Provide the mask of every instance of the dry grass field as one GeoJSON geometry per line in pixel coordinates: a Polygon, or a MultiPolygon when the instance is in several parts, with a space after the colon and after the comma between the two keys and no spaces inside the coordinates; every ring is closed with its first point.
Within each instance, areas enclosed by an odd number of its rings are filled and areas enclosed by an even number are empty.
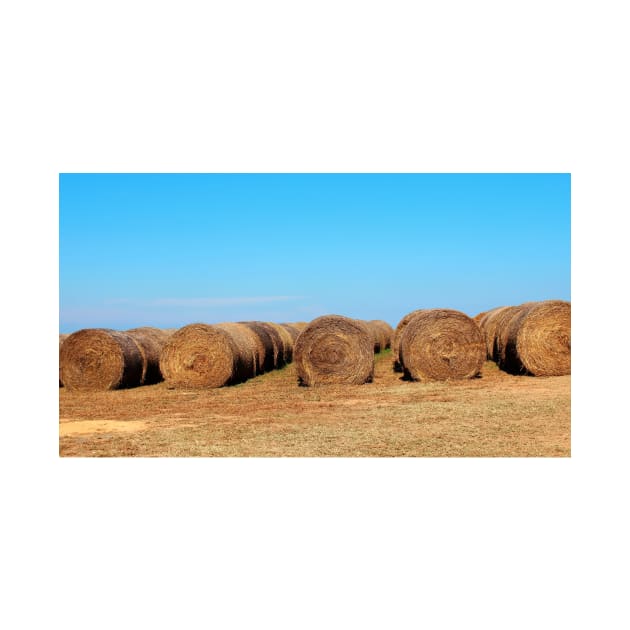
{"type": "Polygon", "coordinates": [[[60,456],[199,456],[394,457],[398,456],[451,457],[570,457],[570,376],[550,377],[515,377],[500,371],[494,363],[486,361],[481,378],[457,382],[425,384],[401,380],[401,375],[393,372],[390,350],[376,356],[374,383],[361,385],[298,387],[293,364],[236,386],[204,390],[179,390],[166,388],[165,383],[131,389],[93,393],[60,391],[60,456]]]}

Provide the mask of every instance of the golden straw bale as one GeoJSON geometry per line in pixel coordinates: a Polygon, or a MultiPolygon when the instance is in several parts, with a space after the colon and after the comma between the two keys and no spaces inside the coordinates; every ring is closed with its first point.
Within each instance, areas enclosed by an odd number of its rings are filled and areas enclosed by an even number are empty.
{"type": "Polygon", "coordinates": [[[261,321],[245,321],[240,323],[251,329],[257,337],[257,356],[258,368],[257,372],[268,372],[276,368],[276,360],[274,354],[274,341],[270,332],[261,321]]]}
{"type": "Polygon", "coordinates": [[[133,337],[139,347],[143,360],[143,367],[141,380],[140,384],[146,385],[158,383],[163,380],[159,365],[159,359],[161,350],[171,334],[162,329],[146,326],[148,327],[138,327],[124,331],[133,337]]]}
{"type": "Polygon", "coordinates": [[[299,329],[292,324],[290,323],[281,323],[280,325],[288,331],[291,336],[293,345],[295,344],[295,340],[296,340],[300,333],[300,329],[299,329]]]}
{"type": "Polygon", "coordinates": [[[277,330],[270,322],[257,322],[268,334],[271,340],[273,352],[273,369],[281,368],[284,364],[284,345],[283,340],[278,330],[277,330]]]}
{"type": "Polygon", "coordinates": [[[524,304],[509,323],[506,333],[505,349],[500,365],[502,369],[513,374],[527,374],[535,376],[556,376],[571,374],[571,303],[557,299],[524,304]]]}
{"type": "MultiPolygon", "coordinates": [[[[243,380],[254,377],[257,373],[257,367],[259,363],[258,348],[258,338],[254,332],[248,327],[241,323],[229,322],[223,322],[215,325],[215,326],[230,333],[237,344],[241,352],[244,371],[246,375],[243,380]]],[[[261,361],[264,363],[264,356],[261,361]]]]}
{"type": "Polygon", "coordinates": [[[390,348],[394,334],[394,330],[391,325],[386,322],[382,320],[371,320],[372,325],[373,325],[378,329],[380,333],[379,340],[380,351],[390,348]]]}
{"type": "Polygon", "coordinates": [[[372,381],[374,369],[374,347],[372,334],[364,322],[337,315],[327,315],[315,319],[301,332],[296,342],[294,356],[299,383],[308,386],[324,384],[361,384],[372,381]]]}
{"type": "MultiPolygon", "coordinates": [[[[61,348],[65,339],[70,335],[68,334],[59,334],[59,351],[61,351],[61,348]]],[[[62,387],[63,385],[61,378],[61,368],[59,364],[59,387],[62,387]]]]}
{"type": "Polygon", "coordinates": [[[275,322],[266,322],[278,332],[281,340],[282,364],[287,364],[291,362],[293,357],[293,338],[286,328],[275,322]]]}
{"type": "Polygon", "coordinates": [[[196,323],[182,327],[170,336],[163,348],[160,357],[160,368],[168,387],[201,388],[216,388],[243,381],[255,375],[254,344],[245,337],[221,325],[212,325],[196,323]]]}
{"type": "Polygon", "coordinates": [[[133,337],[127,333],[106,329],[82,329],[71,334],[64,342],[60,351],[60,359],[61,379],[68,390],[109,390],[140,385],[143,371],[143,357],[141,351],[133,337]]]}
{"type": "Polygon", "coordinates": [[[375,354],[379,353],[381,349],[381,331],[379,327],[375,325],[372,321],[368,320],[358,320],[363,322],[363,323],[369,331],[373,346],[373,350],[375,354]]]}
{"type": "Polygon", "coordinates": [[[423,309],[415,310],[405,315],[399,322],[394,332],[391,344],[393,359],[393,368],[395,372],[401,372],[403,371],[399,356],[399,352],[400,340],[405,328],[409,322],[416,314],[420,313],[423,309]]]}
{"type": "Polygon", "coordinates": [[[492,360],[498,363],[502,361],[505,354],[505,349],[507,341],[507,331],[511,321],[521,310],[522,306],[510,306],[503,309],[495,315],[493,321],[495,333],[494,334],[492,360]]]}
{"type": "Polygon", "coordinates": [[[479,374],[485,359],[486,349],[482,333],[477,324],[464,313],[449,309],[427,309],[413,316],[404,329],[400,340],[399,355],[405,376],[413,380],[430,381],[456,380],[471,378],[479,374]]]}
{"type": "Polygon", "coordinates": [[[483,334],[486,347],[486,353],[487,359],[495,361],[496,351],[496,337],[499,324],[508,316],[513,313],[515,307],[511,306],[501,306],[487,311],[480,319],[478,324],[483,334]]]}

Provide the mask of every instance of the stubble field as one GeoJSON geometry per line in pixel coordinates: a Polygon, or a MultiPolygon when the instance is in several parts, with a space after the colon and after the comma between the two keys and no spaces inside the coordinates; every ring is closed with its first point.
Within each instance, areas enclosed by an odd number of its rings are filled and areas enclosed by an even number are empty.
{"type": "Polygon", "coordinates": [[[60,456],[202,456],[391,457],[400,456],[455,457],[482,456],[489,457],[570,456],[570,377],[515,377],[499,370],[494,362],[485,362],[481,378],[445,383],[421,383],[405,381],[393,371],[390,351],[376,355],[374,382],[366,385],[299,387],[293,365],[263,375],[239,385],[217,389],[199,390],[168,389],[165,383],[131,389],[102,392],[70,392],[60,387],[60,456]]]}

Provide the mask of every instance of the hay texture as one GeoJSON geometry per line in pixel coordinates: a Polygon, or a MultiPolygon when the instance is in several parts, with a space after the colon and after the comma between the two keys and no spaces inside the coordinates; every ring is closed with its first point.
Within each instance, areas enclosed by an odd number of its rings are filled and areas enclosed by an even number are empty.
{"type": "Polygon", "coordinates": [[[277,354],[271,334],[261,321],[247,321],[245,322],[239,322],[250,329],[257,336],[257,360],[258,366],[257,373],[269,372],[275,368],[275,357],[274,352],[277,354]]]}
{"type": "Polygon", "coordinates": [[[140,384],[145,385],[158,383],[163,380],[159,365],[159,359],[162,348],[172,333],[153,327],[139,327],[124,331],[128,334],[132,336],[139,348],[143,359],[143,366],[141,380],[140,384]]]}
{"type": "Polygon", "coordinates": [[[373,346],[373,350],[375,354],[381,352],[382,334],[379,326],[375,325],[372,321],[368,320],[363,320],[363,322],[368,329],[370,333],[372,340],[373,346]]]}
{"type": "Polygon", "coordinates": [[[392,340],[394,335],[394,329],[386,322],[382,320],[370,320],[370,324],[375,327],[378,333],[379,339],[379,351],[382,351],[391,347],[392,340]]]}
{"type": "Polygon", "coordinates": [[[393,368],[395,372],[402,372],[403,370],[400,360],[399,354],[400,340],[405,328],[414,316],[422,311],[422,309],[416,310],[409,313],[402,318],[395,329],[391,344],[393,359],[393,368]]]}
{"type": "Polygon", "coordinates": [[[231,334],[233,338],[236,342],[242,355],[241,359],[244,367],[245,375],[243,381],[258,375],[262,370],[258,371],[258,365],[264,361],[264,356],[259,355],[259,339],[255,333],[248,327],[241,323],[229,322],[215,324],[215,326],[231,334]]]}
{"type": "MultiPolygon", "coordinates": [[[[65,339],[70,335],[68,334],[59,334],[59,351],[61,351],[61,348],[65,339]]],[[[63,385],[61,377],[61,367],[59,364],[59,387],[62,387],[63,385]]]]}
{"type": "Polygon", "coordinates": [[[294,357],[299,384],[307,386],[330,384],[362,384],[372,381],[374,369],[374,345],[371,331],[364,322],[337,315],[327,315],[315,319],[301,332],[295,344],[294,357]]]}
{"type": "Polygon", "coordinates": [[[64,342],[60,351],[60,363],[61,379],[68,390],[109,390],[140,385],[143,372],[143,357],[141,351],[133,337],[129,334],[108,329],[82,329],[70,335],[64,342]]]}
{"type": "Polygon", "coordinates": [[[282,367],[284,364],[284,356],[285,352],[283,339],[276,327],[268,322],[257,322],[266,332],[271,339],[272,347],[272,353],[273,359],[272,363],[273,367],[270,369],[276,369],[282,367]]]}
{"type": "Polygon", "coordinates": [[[558,376],[571,374],[571,302],[556,300],[549,300],[525,304],[520,307],[509,322],[505,334],[505,348],[499,364],[502,369],[513,374],[526,374],[536,376],[558,376]]]}
{"type": "Polygon", "coordinates": [[[515,307],[511,306],[502,306],[490,310],[484,313],[482,317],[479,319],[478,324],[483,334],[486,347],[486,355],[489,360],[495,360],[496,352],[496,339],[499,326],[502,322],[514,312],[515,307]]]}
{"type": "Polygon", "coordinates": [[[268,322],[268,325],[274,328],[277,332],[280,338],[281,342],[280,346],[282,355],[280,365],[288,365],[293,359],[293,341],[292,337],[286,329],[279,324],[272,322],[268,322]]]}
{"type": "Polygon", "coordinates": [[[400,362],[406,377],[417,381],[434,381],[457,380],[471,378],[479,374],[485,360],[486,350],[483,336],[478,326],[470,317],[458,311],[447,309],[427,309],[416,314],[410,319],[405,327],[400,340],[399,354],[400,362]]]}
{"type": "Polygon", "coordinates": [[[280,326],[281,326],[287,330],[291,336],[292,342],[294,347],[294,345],[296,340],[300,333],[300,329],[299,329],[292,324],[290,323],[281,323],[280,326]]]}
{"type": "Polygon", "coordinates": [[[520,308],[519,306],[502,306],[489,311],[479,320],[479,325],[484,337],[487,358],[492,361],[499,362],[501,354],[504,350],[506,337],[505,334],[506,327],[512,318],[520,308]]]}
{"type": "Polygon", "coordinates": [[[226,385],[245,381],[255,375],[255,345],[247,334],[235,328],[238,324],[230,326],[223,324],[210,325],[201,323],[196,323],[182,327],[171,336],[164,346],[160,356],[160,368],[168,387],[178,388],[217,388],[226,385]]]}

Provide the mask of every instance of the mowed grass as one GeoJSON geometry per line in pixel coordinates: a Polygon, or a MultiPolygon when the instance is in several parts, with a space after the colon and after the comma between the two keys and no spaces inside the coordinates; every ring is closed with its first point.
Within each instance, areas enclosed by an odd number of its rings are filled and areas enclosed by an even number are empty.
{"type": "Polygon", "coordinates": [[[374,383],[358,386],[298,387],[295,369],[291,365],[236,386],[212,390],[170,390],[165,384],[101,393],[69,392],[60,388],[60,456],[199,456],[394,457],[398,456],[459,457],[481,456],[488,457],[570,456],[570,376],[542,378],[510,376],[498,370],[494,363],[486,362],[481,378],[448,383],[409,383],[392,371],[391,352],[377,354],[374,383]]]}

